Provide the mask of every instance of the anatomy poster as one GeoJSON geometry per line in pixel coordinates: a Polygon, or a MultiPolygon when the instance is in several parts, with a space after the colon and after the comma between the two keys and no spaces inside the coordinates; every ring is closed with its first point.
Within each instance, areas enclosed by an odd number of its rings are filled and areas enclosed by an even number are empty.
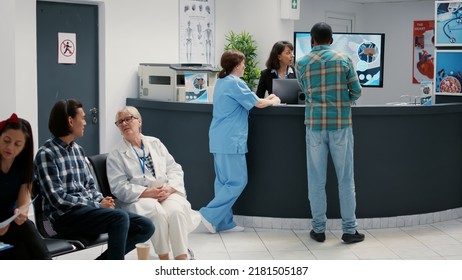
{"type": "Polygon", "coordinates": [[[179,9],[179,52],[180,63],[195,63],[210,64],[214,67],[215,42],[214,33],[215,27],[215,0],[180,0],[179,9]]]}
{"type": "Polygon", "coordinates": [[[435,24],[434,20],[422,20],[418,21],[414,21],[413,36],[413,83],[417,84],[423,81],[432,81],[434,77],[434,52],[435,48],[434,43],[434,26],[435,24]]]}

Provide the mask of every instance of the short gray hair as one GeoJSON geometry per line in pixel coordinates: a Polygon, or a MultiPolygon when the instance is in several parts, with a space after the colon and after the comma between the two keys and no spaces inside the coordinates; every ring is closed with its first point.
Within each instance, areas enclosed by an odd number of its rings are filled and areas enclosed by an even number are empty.
{"type": "Polygon", "coordinates": [[[115,116],[115,121],[119,120],[118,119],[118,116],[122,113],[128,113],[132,115],[133,116],[138,119],[142,119],[141,115],[136,107],[130,106],[126,106],[119,110],[118,110],[115,116]]]}

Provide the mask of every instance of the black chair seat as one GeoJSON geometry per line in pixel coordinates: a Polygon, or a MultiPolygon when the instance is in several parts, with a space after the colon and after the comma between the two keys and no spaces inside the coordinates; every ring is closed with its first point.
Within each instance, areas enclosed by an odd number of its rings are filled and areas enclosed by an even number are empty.
{"type": "Polygon", "coordinates": [[[52,257],[55,257],[66,254],[71,253],[77,250],[77,249],[74,245],[69,242],[65,240],[55,239],[46,238],[44,239],[43,239],[46,246],[52,257]]]}
{"type": "MultiPolygon", "coordinates": [[[[46,216],[43,211],[43,197],[40,191],[40,187],[37,181],[33,181],[33,189],[35,197],[36,197],[33,204],[34,207],[35,223],[39,232],[45,240],[51,240],[45,244],[52,246],[59,244],[59,242],[53,243],[53,240],[70,243],[74,248],[74,250],[81,250],[97,246],[106,244],[108,240],[108,234],[106,233],[98,235],[81,235],[63,236],[56,233],[52,228],[51,223],[46,216]]],[[[48,248],[51,254],[51,250],[58,250],[54,247],[52,248],[48,248]]],[[[50,255],[54,256],[53,254],[50,255]]]]}
{"type": "Polygon", "coordinates": [[[79,236],[79,239],[78,239],[85,247],[86,248],[90,248],[96,246],[102,245],[108,242],[108,234],[106,233],[104,233],[99,235],[93,236],[79,236]]]}
{"type": "Polygon", "coordinates": [[[96,235],[77,235],[79,236],[72,235],[66,236],[68,235],[62,235],[58,234],[53,236],[52,238],[55,239],[65,240],[71,243],[79,249],[85,249],[105,244],[108,240],[108,236],[107,232],[102,234],[96,235]]]}

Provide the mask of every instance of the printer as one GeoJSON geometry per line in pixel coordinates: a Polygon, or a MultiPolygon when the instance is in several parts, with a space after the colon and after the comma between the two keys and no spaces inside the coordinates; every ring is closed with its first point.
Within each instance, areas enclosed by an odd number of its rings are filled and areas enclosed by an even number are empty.
{"type": "Polygon", "coordinates": [[[213,90],[216,80],[218,70],[209,64],[168,64],[146,63],[140,63],[138,70],[139,84],[139,98],[163,101],[196,102],[212,102],[213,94],[213,90]]]}

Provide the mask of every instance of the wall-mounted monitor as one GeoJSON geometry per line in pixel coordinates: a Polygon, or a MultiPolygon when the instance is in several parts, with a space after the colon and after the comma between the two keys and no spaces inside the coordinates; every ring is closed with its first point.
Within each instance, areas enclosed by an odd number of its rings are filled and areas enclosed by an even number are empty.
{"type": "MultiPolygon", "coordinates": [[[[383,33],[333,33],[333,42],[331,46],[334,50],[342,52],[348,55],[352,60],[362,86],[367,87],[383,87],[384,52],[385,36],[383,33]]],[[[311,51],[311,36],[310,32],[294,32],[294,44],[295,60],[297,61],[302,57],[311,51]]]]}
{"type": "Polygon", "coordinates": [[[435,93],[456,94],[462,94],[462,67],[461,63],[462,59],[462,50],[436,50],[435,53],[435,93]]]}

